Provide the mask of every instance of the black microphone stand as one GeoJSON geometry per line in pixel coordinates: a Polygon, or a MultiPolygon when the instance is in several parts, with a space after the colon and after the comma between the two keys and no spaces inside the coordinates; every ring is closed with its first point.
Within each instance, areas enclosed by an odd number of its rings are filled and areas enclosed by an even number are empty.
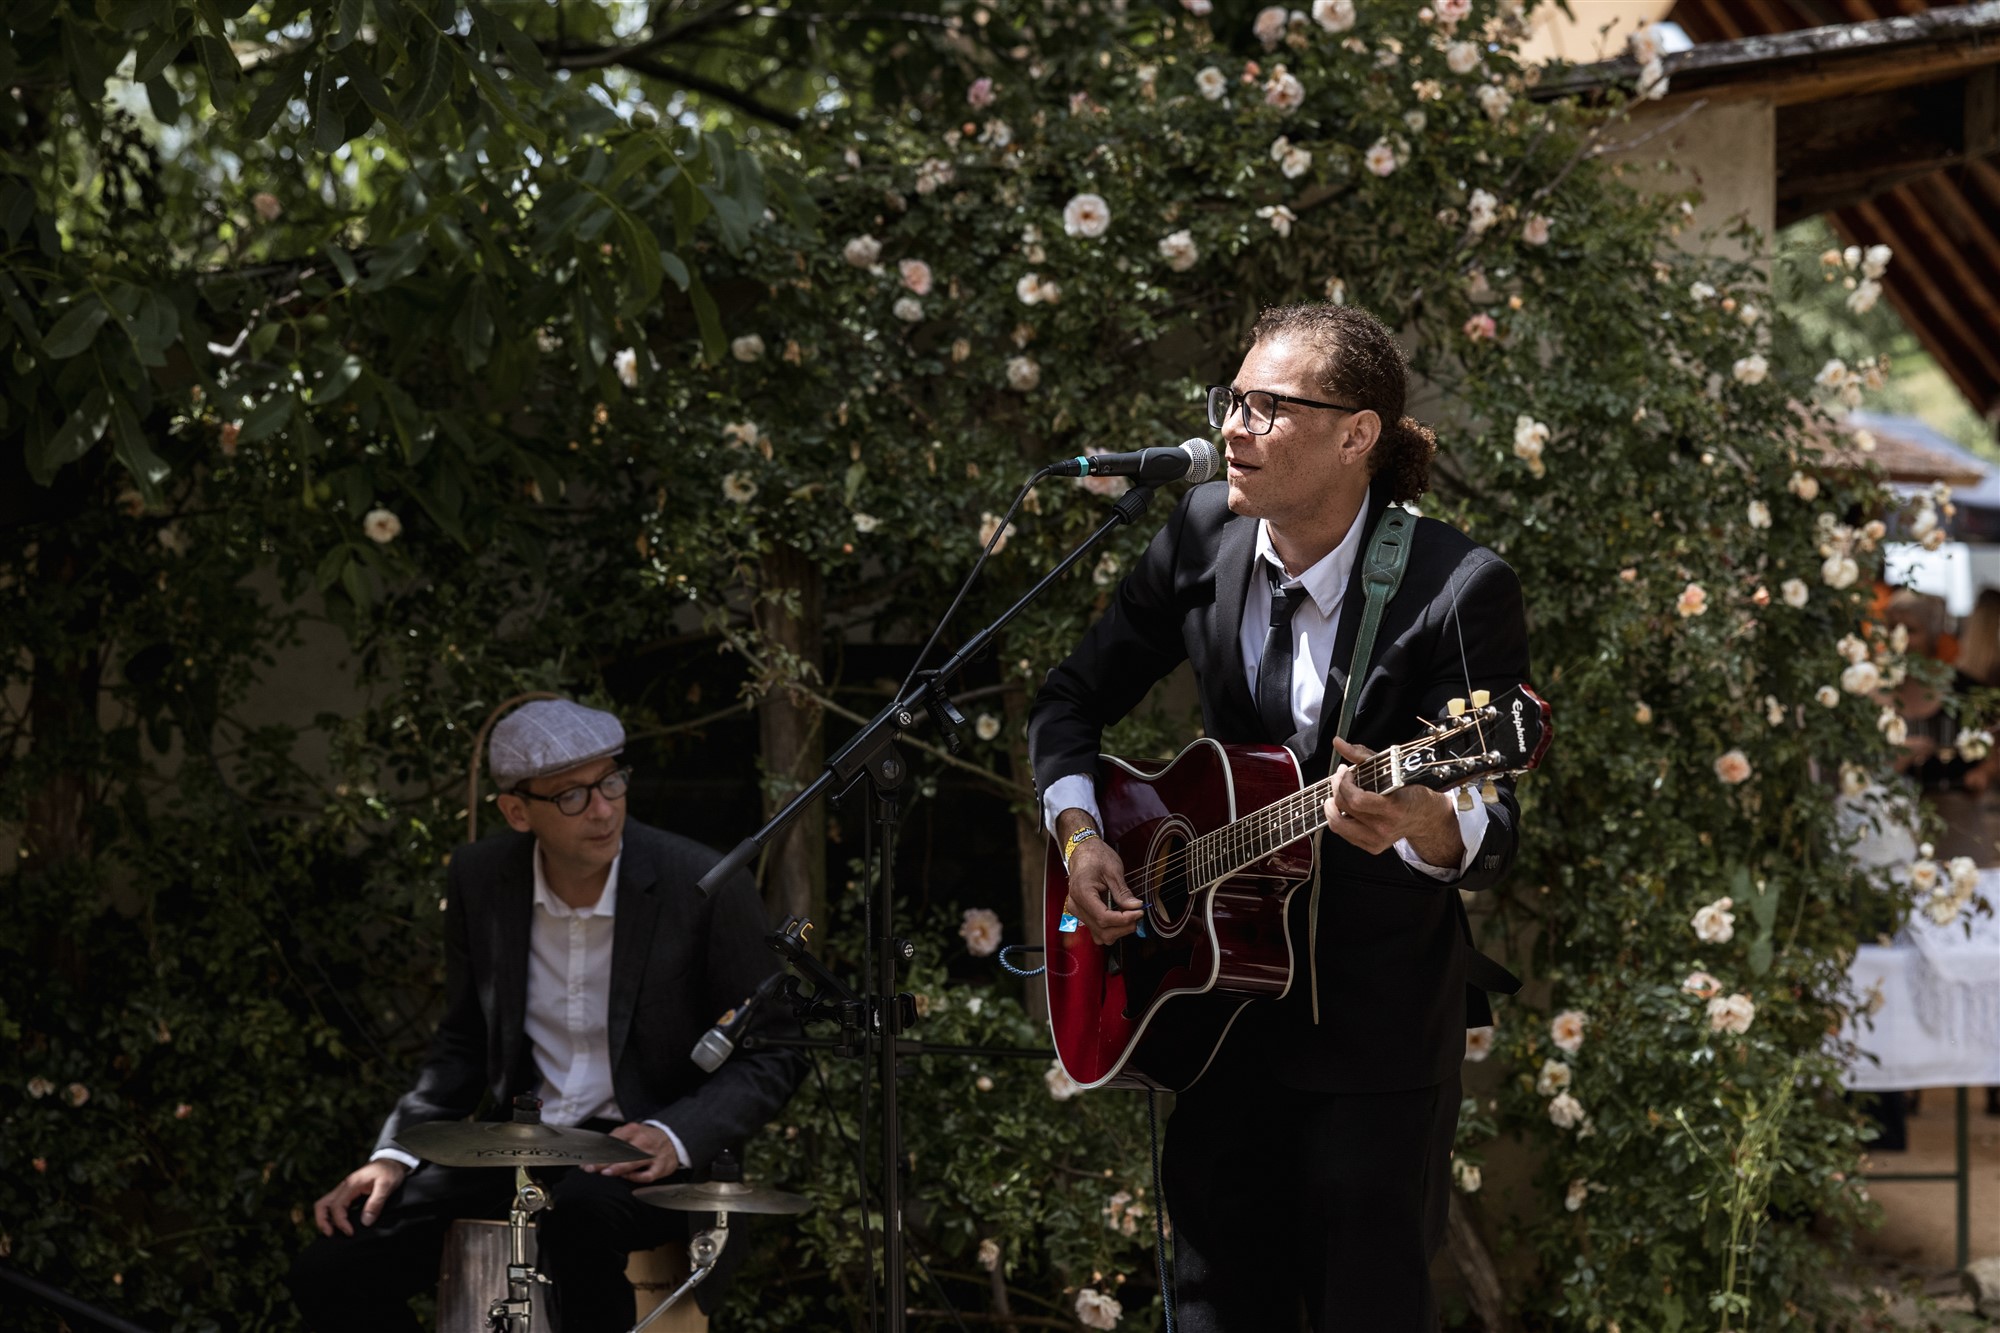
{"type": "MultiPolygon", "coordinates": [[[[720,861],[698,883],[706,894],[745,866],[818,800],[844,795],[865,777],[871,784],[882,853],[877,883],[879,931],[872,979],[880,989],[864,995],[840,984],[815,961],[803,968],[803,933],[787,931],[789,946],[773,945],[839,998],[844,1030],[838,1049],[852,1049],[851,1025],[859,1021],[861,1041],[876,1056],[881,1100],[879,1160],[883,1214],[882,1271],[886,1316],[883,1333],[905,1333],[907,1325],[902,1190],[899,1169],[903,1154],[895,1075],[898,1056],[905,1053],[901,1033],[916,1022],[913,996],[895,991],[896,964],[911,957],[911,946],[896,937],[893,926],[895,839],[900,817],[900,793],[909,768],[894,742],[926,713],[938,726],[950,752],[962,747],[957,730],[966,721],[947,693],[946,684],[989,647],[998,633],[1115,529],[1137,521],[1156,491],[1154,485],[1138,485],[1117,500],[1109,517],[1006,611],[971,639],[941,667],[917,672],[910,685],[828,760],[823,773],[720,861]]],[[[1045,468],[1034,481],[1053,474],[1045,468]]]]}

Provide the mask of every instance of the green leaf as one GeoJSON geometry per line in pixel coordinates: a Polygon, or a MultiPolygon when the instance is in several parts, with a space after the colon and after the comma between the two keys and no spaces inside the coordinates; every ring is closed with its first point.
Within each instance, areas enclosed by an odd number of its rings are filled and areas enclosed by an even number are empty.
{"type": "Polygon", "coordinates": [[[210,83],[212,101],[219,105],[233,96],[241,74],[241,67],[233,51],[226,42],[216,36],[201,34],[192,39],[210,83]]]}
{"type": "Polygon", "coordinates": [[[301,88],[304,77],[305,60],[294,56],[277,62],[269,67],[266,84],[260,89],[239,129],[245,137],[252,140],[261,139],[270,132],[278,117],[301,88]]]}
{"type": "Polygon", "coordinates": [[[715,301],[698,277],[692,277],[687,290],[696,314],[702,338],[705,356],[712,364],[721,364],[727,354],[727,340],[715,301]]]}
{"type": "Polygon", "coordinates": [[[311,74],[311,102],[315,149],[322,154],[332,154],[346,141],[345,118],[340,110],[336,96],[337,82],[328,63],[322,63],[311,74]]]}
{"type": "Polygon", "coordinates": [[[150,108],[155,118],[164,125],[172,125],[178,122],[180,109],[178,94],[167,79],[162,75],[143,81],[150,108]]]}
{"type": "Polygon", "coordinates": [[[341,577],[352,556],[350,548],[345,543],[327,552],[318,565],[315,578],[316,584],[320,591],[324,592],[332,587],[341,577]]]}
{"type": "Polygon", "coordinates": [[[477,370],[486,364],[490,356],[495,327],[485,282],[475,279],[460,303],[451,325],[453,335],[458,344],[461,356],[468,369],[477,370]]]}
{"type": "Polygon", "coordinates": [[[291,414],[296,402],[296,393],[289,389],[272,394],[245,412],[239,440],[244,443],[253,443],[273,434],[282,427],[291,414]]]}
{"type": "Polygon", "coordinates": [[[170,466],[156,454],[145,437],[139,420],[128,402],[121,397],[112,401],[115,452],[132,476],[137,488],[149,504],[157,503],[160,498],[159,484],[172,472],[170,466]]]}
{"type": "Polygon", "coordinates": [[[356,286],[360,280],[358,271],[352,258],[345,249],[329,242],[323,249],[341,277],[343,283],[348,286],[356,286]]]}
{"type": "Polygon", "coordinates": [[[99,386],[91,390],[58,430],[41,442],[41,449],[29,449],[27,461],[31,476],[39,485],[49,485],[60,468],[82,457],[101,439],[109,425],[112,411],[108,392],[99,386]]]}
{"type": "Polygon", "coordinates": [[[73,86],[79,98],[89,105],[102,100],[105,81],[123,56],[122,44],[114,57],[107,60],[107,54],[97,43],[94,30],[90,25],[69,21],[61,26],[61,46],[73,86]]]}
{"type": "Polygon", "coordinates": [[[326,48],[331,51],[339,51],[347,48],[362,29],[365,17],[365,0],[340,0],[336,13],[336,23],[326,40],[326,48]]]}
{"type": "Polygon", "coordinates": [[[141,83],[149,82],[163,73],[186,46],[191,29],[181,22],[159,26],[148,36],[142,39],[137,47],[134,80],[141,83]]]}
{"type": "Polygon", "coordinates": [[[136,311],[124,326],[142,366],[161,367],[167,364],[167,352],[180,337],[178,315],[171,303],[151,289],[139,289],[136,311]]]}
{"type": "Polygon", "coordinates": [[[684,292],[688,289],[691,275],[686,264],[677,254],[663,249],[660,253],[660,261],[665,274],[673,280],[678,289],[684,292]]]}
{"type": "Polygon", "coordinates": [[[341,586],[359,610],[366,611],[371,603],[371,593],[364,571],[358,562],[351,561],[343,567],[340,576],[341,586]]]}
{"type": "Polygon", "coordinates": [[[503,15],[498,15],[495,29],[499,44],[506,56],[509,66],[526,81],[539,89],[549,86],[551,77],[544,58],[533,42],[522,29],[516,26],[503,15]]]}
{"type": "Polygon", "coordinates": [[[42,339],[43,352],[52,359],[63,360],[76,356],[89,347],[98,330],[105,322],[110,312],[107,306],[93,294],[82,298],[62,316],[42,339]]]}
{"type": "Polygon", "coordinates": [[[412,80],[398,113],[404,124],[414,126],[430,113],[449,93],[457,54],[448,37],[433,33],[419,43],[419,48],[411,60],[412,80]]]}
{"type": "Polygon", "coordinates": [[[319,380],[313,384],[310,393],[312,404],[317,407],[336,401],[348,391],[360,377],[364,368],[359,358],[352,354],[344,354],[322,371],[319,380]]]}
{"type": "Polygon", "coordinates": [[[630,212],[620,209],[617,216],[621,245],[626,263],[627,298],[621,305],[621,313],[629,318],[637,315],[657,299],[662,279],[661,247],[652,232],[630,212]]]}
{"type": "Polygon", "coordinates": [[[340,71],[347,77],[350,85],[379,119],[393,128],[399,127],[394,102],[370,61],[364,47],[350,46],[339,54],[340,71]]]}
{"type": "Polygon", "coordinates": [[[427,238],[420,232],[411,232],[382,244],[370,258],[368,275],[363,284],[364,289],[379,290],[392,284],[413,273],[422,262],[427,250],[427,238]]]}

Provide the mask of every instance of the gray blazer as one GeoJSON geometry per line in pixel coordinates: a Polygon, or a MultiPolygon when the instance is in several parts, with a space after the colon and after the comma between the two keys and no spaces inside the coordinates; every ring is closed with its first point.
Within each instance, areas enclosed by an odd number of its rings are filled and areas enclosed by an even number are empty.
{"type": "MultiPolygon", "coordinates": [[[[696,842],[628,819],[625,826],[614,927],[608,1041],[618,1105],[629,1121],[658,1120],[674,1129],[699,1172],[723,1149],[741,1144],[785,1106],[801,1074],[797,1057],[783,1050],[738,1051],[713,1074],[704,1074],[689,1058],[694,1044],[725,1010],[739,1003],[778,967],[777,956],[762,943],[768,925],[753,883],[740,873],[706,898],[695,883],[721,856],[696,842]]],[[[524,1031],[529,940],[533,906],[533,837],[509,831],[464,848],[451,857],[444,925],[447,1006],[416,1079],[381,1128],[377,1148],[393,1147],[398,1130],[415,1123],[468,1117],[489,1097],[495,1118],[508,1116],[513,1095],[538,1091],[541,1081],[524,1031]]],[[[787,1019],[767,1030],[796,1031],[787,1019]]]]}

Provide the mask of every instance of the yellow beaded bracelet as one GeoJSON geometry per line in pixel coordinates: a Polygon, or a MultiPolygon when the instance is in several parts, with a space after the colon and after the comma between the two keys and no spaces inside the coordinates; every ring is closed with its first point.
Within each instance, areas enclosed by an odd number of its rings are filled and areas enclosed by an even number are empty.
{"type": "Polygon", "coordinates": [[[1074,851],[1084,842],[1100,836],[1096,829],[1087,826],[1080,829],[1068,838],[1063,848],[1062,859],[1066,874],[1074,851]]]}

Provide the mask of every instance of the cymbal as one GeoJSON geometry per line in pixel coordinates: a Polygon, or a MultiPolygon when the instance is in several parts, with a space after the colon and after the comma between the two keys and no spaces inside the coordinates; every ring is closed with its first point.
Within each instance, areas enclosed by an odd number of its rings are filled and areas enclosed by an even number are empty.
{"type": "Polygon", "coordinates": [[[649,1155],[622,1140],[590,1130],[539,1123],[438,1121],[413,1125],[399,1132],[396,1144],[423,1160],[449,1167],[559,1166],[644,1161],[649,1155]]]}
{"type": "Polygon", "coordinates": [[[799,1214],[814,1206],[808,1197],[766,1187],[731,1181],[712,1181],[648,1186],[634,1190],[634,1197],[650,1205],[674,1211],[705,1212],[724,1212],[775,1215],[799,1214]]]}

